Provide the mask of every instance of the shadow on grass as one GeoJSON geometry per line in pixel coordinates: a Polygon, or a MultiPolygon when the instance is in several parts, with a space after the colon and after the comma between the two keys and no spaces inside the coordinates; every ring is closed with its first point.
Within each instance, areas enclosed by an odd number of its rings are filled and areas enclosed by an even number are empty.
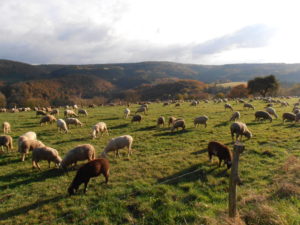
{"type": "Polygon", "coordinates": [[[21,159],[19,157],[18,159],[6,160],[2,162],[0,162],[0,166],[11,164],[17,163],[21,163],[21,159]]]}
{"type": "Polygon", "coordinates": [[[154,134],[152,135],[155,136],[171,136],[187,133],[192,131],[190,130],[178,130],[180,131],[176,131],[172,132],[170,131],[162,133],[154,134]]]}
{"type": "Polygon", "coordinates": [[[39,201],[36,201],[35,203],[24,206],[14,209],[10,210],[0,214],[0,216],[1,220],[5,220],[10,218],[13,217],[24,214],[27,214],[28,211],[36,209],[44,205],[51,203],[57,202],[65,197],[64,195],[57,195],[59,196],[52,197],[52,198],[39,201]]]}
{"type": "Polygon", "coordinates": [[[137,129],[136,131],[147,131],[152,130],[156,128],[156,126],[147,126],[149,127],[145,127],[137,129]]]}
{"type": "Polygon", "coordinates": [[[193,155],[197,155],[202,154],[207,152],[207,148],[204,148],[204,149],[190,153],[193,155]]]}
{"type": "Polygon", "coordinates": [[[220,123],[215,125],[214,127],[219,127],[226,126],[230,123],[227,121],[223,122],[220,123]]]}
{"type": "Polygon", "coordinates": [[[118,117],[112,117],[110,118],[106,118],[102,120],[118,120],[120,118],[118,117]]]}
{"type": "MultiPolygon", "coordinates": [[[[0,189],[11,188],[9,189],[15,188],[21,185],[25,185],[30,183],[44,181],[45,179],[57,177],[58,177],[64,174],[63,173],[62,170],[54,168],[49,170],[39,172],[35,171],[33,171],[30,175],[31,177],[27,179],[13,183],[0,186],[0,189]],[[37,174],[34,173],[36,172],[37,174]]],[[[27,178],[29,173],[32,171],[29,172],[17,174],[10,174],[3,176],[0,177],[1,180],[6,180],[8,181],[13,178],[19,177],[23,177],[27,178]]]]}
{"type": "Polygon", "coordinates": [[[76,138],[68,140],[59,141],[54,143],[55,144],[61,144],[70,142],[74,142],[75,140],[75,142],[82,141],[87,141],[91,140],[91,137],[83,137],[81,138],[76,138]]]}
{"type": "Polygon", "coordinates": [[[129,124],[122,124],[120,125],[115,126],[109,128],[111,129],[118,129],[128,127],[129,124]]]}

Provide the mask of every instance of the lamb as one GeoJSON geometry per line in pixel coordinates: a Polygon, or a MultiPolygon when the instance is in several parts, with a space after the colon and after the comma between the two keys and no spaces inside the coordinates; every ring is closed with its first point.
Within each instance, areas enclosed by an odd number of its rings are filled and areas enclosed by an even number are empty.
{"type": "Polygon", "coordinates": [[[64,116],[67,117],[71,116],[78,117],[78,115],[72,110],[68,110],[68,109],[64,111],[64,116]]]}
{"type": "Polygon", "coordinates": [[[70,195],[74,195],[78,190],[79,186],[83,183],[84,183],[84,192],[85,194],[87,190],[87,186],[89,182],[90,178],[99,176],[101,173],[105,177],[105,181],[106,185],[108,183],[110,167],[109,162],[107,159],[103,158],[99,158],[91,161],[85,164],[81,167],[80,167],[68,189],[69,196],[70,195]]]}
{"type": "Polygon", "coordinates": [[[46,116],[47,115],[45,111],[39,110],[37,111],[36,112],[36,118],[39,114],[40,115],[46,116]]]}
{"type": "Polygon", "coordinates": [[[124,118],[127,119],[130,114],[130,109],[128,108],[127,107],[124,111],[124,118]]]}
{"type": "Polygon", "coordinates": [[[68,128],[66,122],[62,119],[58,119],[57,122],[58,131],[60,132],[63,131],[66,133],[68,133],[68,128]]]}
{"type": "Polygon", "coordinates": [[[6,147],[7,153],[8,151],[13,149],[13,140],[11,136],[7,135],[2,135],[4,136],[0,136],[0,145],[2,149],[3,153],[4,152],[3,147],[4,146],[6,147]]]}
{"type": "Polygon", "coordinates": [[[227,165],[227,169],[230,169],[232,164],[232,153],[228,147],[220,143],[215,141],[210,141],[208,145],[208,155],[211,162],[212,162],[212,156],[214,155],[218,157],[219,161],[219,168],[221,165],[222,160],[224,160],[224,166],[225,164],[227,165]]]}
{"type": "Polygon", "coordinates": [[[42,124],[46,123],[46,125],[48,121],[51,125],[53,122],[54,121],[58,120],[52,115],[47,115],[43,117],[42,117],[40,121],[40,126],[42,126],[42,124]]]}
{"type": "Polygon", "coordinates": [[[142,116],[140,115],[134,115],[132,118],[131,123],[135,122],[139,122],[140,123],[142,119],[142,116]]]}
{"type": "Polygon", "coordinates": [[[88,116],[88,115],[87,111],[83,109],[79,109],[78,111],[78,115],[81,114],[86,115],[84,116],[88,116]]]}
{"type": "Polygon", "coordinates": [[[161,124],[164,128],[165,121],[165,118],[162,116],[160,116],[157,120],[157,127],[160,127],[161,124]]]}
{"type": "Polygon", "coordinates": [[[174,124],[173,122],[173,127],[171,128],[171,132],[172,132],[176,129],[178,132],[178,128],[181,127],[183,131],[184,130],[185,130],[186,125],[184,120],[182,119],[178,119],[180,120],[175,120],[174,124]]]}
{"type": "Polygon", "coordinates": [[[266,110],[270,115],[273,115],[277,120],[278,116],[275,109],[271,107],[267,107],[266,110]]]}
{"type": "Polygon", "coordinates": [[[51,161],[55,163],[58,168],[62,160],[60,156],[59,155],[57,150],[50,147],[42,146],[44,147],[40,147],[33,149],[32,154],[32,167],[35,168],[37,167],[39,170],[41,169],[38,163],[39,161],[43,160],[47,160],[48,162],[48,168],[50,168],[50,165],[51,161]]]}
{"type": "Polygon", "coordinates": [[[270,120],[268,121],[272,122],[272,118],[270,114],[268,112],[262,111],[259,111],[255,112],[255,120],[270,120]]]}
{"type": "Polygon", "coordinates": [[[9,122],[3,122],[2,129],[3,127],[3,133],[6,134],[10,132],[11,132],[11,126],[9,122]]]}
{"type": "Polygon", "coordinates": [[[283,124],[286,120],[292,122],[290,121],[295,121],[296,117],[297,116],[293,113],[283,113],[282,117],[283,121],[283,124]]]}
{"type": "Polygon", "coordinates": [[[208,118],[205,114],[204,116],[201,116],[194,119],[194,124],[196,128],[199,124],[204,124],[206,129],[207,125],[208,118]]]}
{"type": "Polygon", "coordinates": [[[145,116],[146,114],[147,108],[142,106],[142,107],[139,108],[135,113],[135,114],[139,112],[144,112],[145,116]]]}
{"type": "Polygon", "coordinates": [[[236,139],[237,141],[240,135],[240,140],[242,140],[242,136],[244,136],[248,138],[248,140],[252,137],[252,133],[248,130],[247,125],[241,122],[235,122],[231,124],[230,129],[233,142],[234,140],[234,134],[236,134],[236,139]]]}
{"type": "Polygon", "coordinates": [[[170,117],[169,118],[168,122],[168,126],[169,128],[171,124],[173,124],[176,119],[176,118],[172,116],[170,117]]]}
{"type": "Polygon", "coordinates": [[[126,147],[128,148],[128,158],[132,153],[132,149],[131,149],[133,141],[133,137],[129,135],[123,135],[125,136],[121,136],[114,138],[112,138],[107,145],[104,150],[101,154],[102,157],[107,157],[107,153],[113,151],[115,151],[115,157],[118,156],[119,156],[119,149],[126,147]]]}
{"type": "Polygon", "coordinates": [[[77,161],[82,161],[87,159],[89,161],[95,159],[95,149],[93,145],[89,144],[82,144],[84,145],[80,145],[68,151],[67,153],[61,162],[60,166],[65,170],[66,170],[68,166],[73,164],[77,165],[77,161]]]}
{"type": "Polygon", "coordinates": [[[240,113],[241,112],[237,111],[233,113],[229,121],[235,121],[239,119],[240,119],[240,113]]]}
{"type": "Polygon", "coordinates": [[[71,126],[68,126],[72,124],[75,125],[77,127],[79,125],[82,127],[83,124],[76,118],[67,118],[65,121],[68,128],[71,126]]]}
{"type": "Polygon", "coordinates": [[[224,105],[225,110],[225,112],[227,108],[232,110],[230,111],[233,111],[233,109],[231,105],[227,103],[224,105]]]}
{"type": "Polygon", "coordinates": [[[43,147],[45,146],[41,141],[35,140],[34,140],[27,139],[23,140],[19,147],[19,151],[22,155],[21,161],[24,161],[27,154],[34,149],[39,147],[43,147]]]}
{"type": "Polygon", "coordinates": [[[104,122],[101,122],[97,123],[97,124],[93,126],[92,131],[92,137],[95,138],[96,138],[98,133],[101,133],[101,137],[103,133],[107,133],[107,135],[109,135],[106,123],[104,122]]]}
{"type": "Polygon", "coordinates": [[[59,115],[59,109],[53,109],[50,113],[50,115],[59,115]]]}
{"type": "Polygon", "coordinates": [[[250,108],[254,110],[255,108],[252,104],[248,103],[244,103],[244,104],[243,108],[247,108],[250,109],[250,108]]]}

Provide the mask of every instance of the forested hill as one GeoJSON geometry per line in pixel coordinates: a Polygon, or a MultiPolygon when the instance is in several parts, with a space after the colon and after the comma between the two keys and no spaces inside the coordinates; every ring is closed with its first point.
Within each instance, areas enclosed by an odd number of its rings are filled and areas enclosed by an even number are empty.
{"type": "Polygon", "coordinates": [[[300,64],[240,64],[218,65],[220,66],[210,65],[184,64],[168,62],[151,62],[112,64],[69,65],[33,65],[6,60],[0,60],[0,81],[11,83],[21,81],[47,79],[59,79],[70,76],[93,76],[110,82],[117,87],[122,89],[133,88],[142,84],[152,83],[161,78],[169,78],[192,79],[201,81],[207,83],[218,81],[246,81],[257,76],[263,76],[273,74],[281,81],[296,82],[300,82],[300,64]]]}

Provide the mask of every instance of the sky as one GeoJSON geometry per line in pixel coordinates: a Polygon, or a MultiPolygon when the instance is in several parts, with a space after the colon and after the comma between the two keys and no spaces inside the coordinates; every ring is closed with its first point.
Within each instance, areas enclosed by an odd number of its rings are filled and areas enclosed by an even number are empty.
{"type": "Polygon", "coordinates": [[[0,0],[0,59],[6,59],[35,64],[79,64],[114,63],[153,61],[170,61],[182,63],[204,64],[213,65],[241,63],[300,63],[300,1],[292,0],[158,0],[0,0]]]}

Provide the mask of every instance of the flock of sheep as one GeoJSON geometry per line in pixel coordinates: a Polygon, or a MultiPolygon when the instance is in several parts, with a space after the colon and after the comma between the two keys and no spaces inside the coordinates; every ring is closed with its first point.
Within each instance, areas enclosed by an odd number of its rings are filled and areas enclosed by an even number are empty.
{"type": "MultiPolygon", "coordinates": [[[[128,158],[132,153],[133,136],[125,135],[113,138],[108,143],[97,160],[96,155],[95,148],[90,144],[79,145],[67,152],[63,158],[59,154],[57,150],[44,144],[38,140],[35,132],[30,131],[18,137],[18,151],[21,155],[21,161],[24,161],[29,152],[32,151],[32,167],[40,169],[38,162],[44,160],[48,161],[49,167],[51,162],[55,163],[57,167],[61,167],[66,172],[68,167],[80,161],[88,160],[88,162],[79,168],[76,175],[68,189],[70,195],[75,193],[78,189],[81,183],[85,183],[84,192],[86,191],[87,185],[91,177],[99,176],[100,174],[104,174],[107,184],[108,180],[110,167],[107,158],[108,152],[115,152],[115,156],[119,156],[119,150],[126,147],[128,150],[128,158]]],[[[76,114],[74,110],[66,109],[64,112],[65,119],[55,119],[59,114],[59,109],[45,109],[41,110],[36,107],[36,116],[42,115],[43,116],[40,120],[40,125],[56,122],[58,131],[68,133],[70,125],[83,126],[78,117],[79,114],[88,116],[87,111],[74,106],[74,109],[78,109],[76,114]]],[[[208,143],[208,151],[209,159],[212,160],[213,154],[219,158],[219,168],[223,160],[229,170],[232,160],[232,153],[228,146],[216,141],[212,141],[208,143]]],[[[268,120],[272,123],[273,117],[278,118],[276,111],[272,106],[279,103],[283,108],[289,105],[286,101],[269,98],[256,98],[256,100],[264,101],[267,105],[265,110],[259,110],[254,113],[255,120],[259,121],[268,120]]],[[[253,136],[246,124],[238,121],[241,117],[241,112],[235,111],[228,120],[233,122],[230,126],[230,131],[233,142],[236,134],[236,139],[241,141],[244,135],[248,140],[253,136]]],[[[6,134],[12,132],[9,122],[3,122],[3,132],[5,135],[0,136],[0,144],[3,152],[3,146],[8,150],[13,149],[13,141],[12,137],[6,134]]],[[[299,102],[294,104],[292,112],[287,112],[282,115],[283,122],[288,121],[293,121],[298,122],[300,118],[299,102]]],[[[187,129],[185,119],[172,117],[168,117],[168,125],[172,132],[180,128],[183,130],[187,129]]],[[[98,135],[109,134],[108,128],[105,122],[99,122],[92,127],[91,137],[95,139],[98,135]]],[[[134,115],[132,115],[131,122],[141,122],[143,117],[139,113],[143,113],[146,115],[149,108],[149,104],[144,103],[136,110],[134,115]]],[[[196,128],[201,123],[206,129],[209,118],[206,115],[202,115],[195,118],[193,122],[196,128]]],[[[232,105],[229,104],[227,99],[216,99],[213,101],[217,104],[225,102],[224,107],[225,111],[229,109],[234,112],[232,105]]],[[[255,110],[255,108],[250,102],[246,102],[242,99],[236,99],[236,103],[243,103],[243,109],[255,110]]],[[[165,126],[166,120],[162,115],[157,120],[157,127],[165,126]]],[[[165,102],[162,106],[168,106],[175,103],[175,107],[180,107],[181,103],[177,102],[165,102]]],[[[131,110],[127,108],[123,111],[125,120],[130,116],[131,110]]],[[[197,106],[200,101],[192,101],[190,106],[197,106]]],[[[210,101],[204,100],[205,104],[210,101]]]]}

